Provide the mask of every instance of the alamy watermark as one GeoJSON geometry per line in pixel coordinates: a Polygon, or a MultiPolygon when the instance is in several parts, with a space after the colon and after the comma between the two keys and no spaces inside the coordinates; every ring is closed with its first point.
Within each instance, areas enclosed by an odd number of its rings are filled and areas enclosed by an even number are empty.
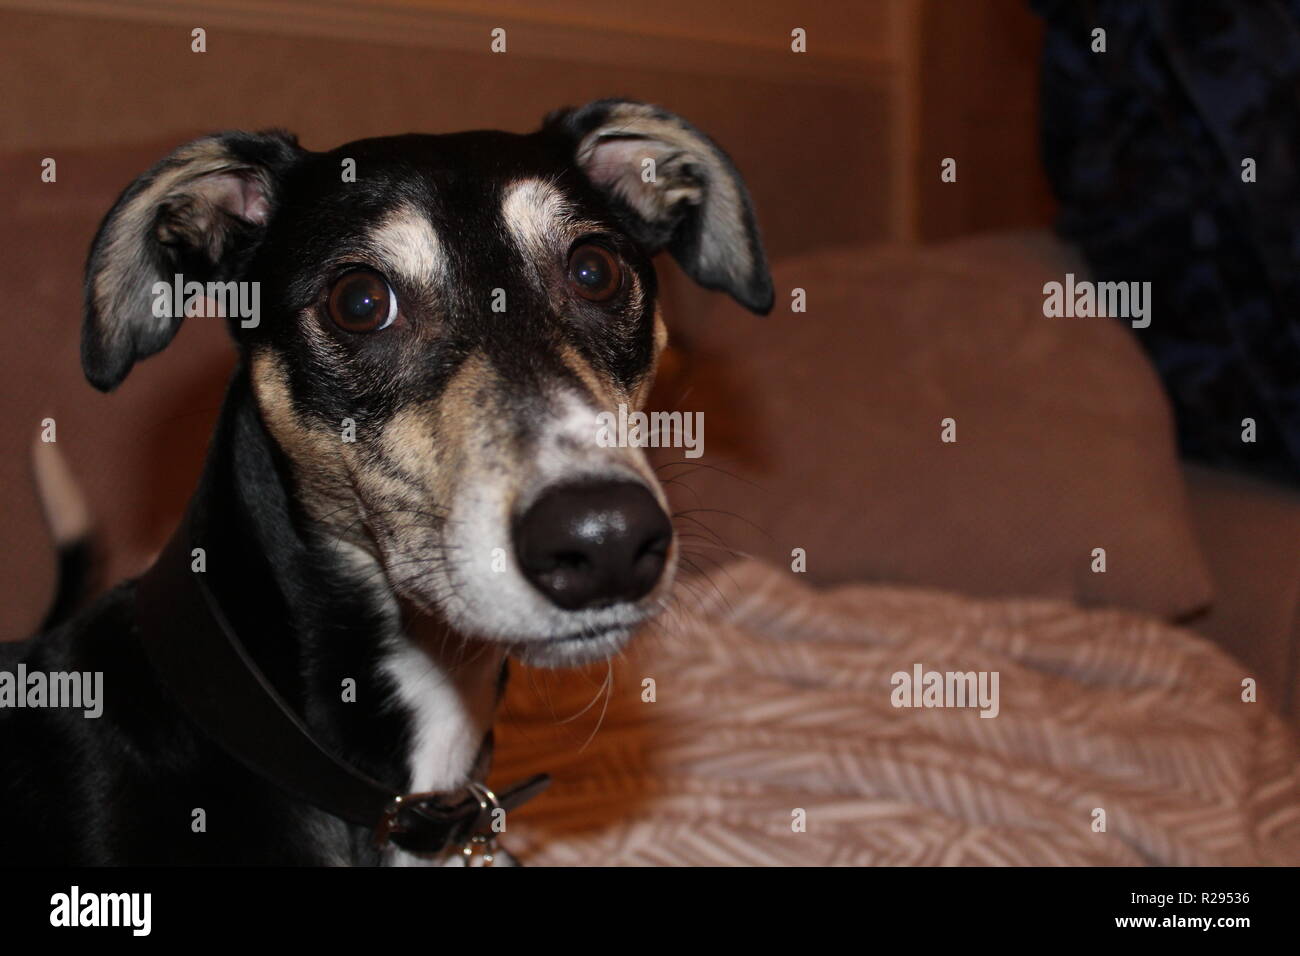
{"type": "Polygon", "coordinates": [[[891,675],[890,682],[894,689],[891,693],[891,704],[896,708],[980,708],[980,718],[995,718],[1000,711],[999,687],[1000,671],[977,671],[960,672],[926,671],[921,663],[916,663],[911,672],[899,671],[891,675]]]}
{"type": "Polygon", "coordinates": [[[597,427],[596,442],[601,447],[683,447],[685,458],[699,458],[703,453],[704,429],[703,412],[651,412],[629,411],[626,403],[620,403],[617,414],[608,410],[596,415],[597,427]]]}
{"type": "Polygon", "coordinates": [[[1086,317],[1103,316],[1130,319],[1132,328],[1147,328],[1151,323],[1151,285],[1150,281],[1108,282],[1076,281],[1073,273],[1066,273],[1065,282],[1051,281],[1043,285],[1044,302],[1043,312],[1046,317],[1086,317]]]}
{"type": "Polygon", "coordinates": [[[82,892],[78,885],[72,885],[68,893],[54,893],[50,899],[51,910],[49,920],[51,926],[56,928],[99,927],[117,927],[130,928],[134,936],[149,936],[151,931],[152,894],[148,892],[82,892]]]}
{"type": "Polygon", "coordinates": [[[255,281],[247,282],[211,282],[185,281],[183,274],[177,273],[171,282],[161,281],[154,283],[150,289],[153,297],[152,314],[159,318],[202,317],[240,318],[241,328],[256,328],[260,321],[260,283],[255,281]]]}
{"type": "Polygon", "coordinates": [[[103,672],[58,672],[28,671],[25,664],[19,663],[15,671],[0,670],[0,708],[55,708],[82,709],[86,718],[95,719],[102,715],[103,705],[102,690],[103,672]]]}

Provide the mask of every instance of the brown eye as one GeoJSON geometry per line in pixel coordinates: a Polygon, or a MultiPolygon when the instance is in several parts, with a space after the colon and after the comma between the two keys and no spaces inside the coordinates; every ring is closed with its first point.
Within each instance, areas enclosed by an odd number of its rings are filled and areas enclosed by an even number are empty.
{"type": "Polygon", "coordinates": [[[623,275],[619,263],[613,254],[601,246],[593,244],[583,244],[574,249],[570,256],[568,271],[570,281],[580,296],[591,301],[599,302],[609,300],[622,289],[623,275]]]}
{"type": "Polygon", "coordinates": [[[346,331],[361,333],[375,331],[388,327],[395,320],[397,312],[397,300],[385,279],[377,273],[368,269],[356,269],[340,277],[330,290],[327,308],[332,321],[346,331]]]}

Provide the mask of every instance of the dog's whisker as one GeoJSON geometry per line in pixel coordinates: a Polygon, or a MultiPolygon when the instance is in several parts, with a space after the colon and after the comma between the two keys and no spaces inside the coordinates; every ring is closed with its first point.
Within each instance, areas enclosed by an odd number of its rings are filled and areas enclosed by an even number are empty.
{"type": "Polygon", "coordinates": [[[745,516],[728,510],[712,508],[695,508],[673,513],[675,517],[691,517],[698,514],[715,514],[731,518],[742,522],[762,534],[770,541],[775,543],[776,539],[764,528],[745,516]]]}

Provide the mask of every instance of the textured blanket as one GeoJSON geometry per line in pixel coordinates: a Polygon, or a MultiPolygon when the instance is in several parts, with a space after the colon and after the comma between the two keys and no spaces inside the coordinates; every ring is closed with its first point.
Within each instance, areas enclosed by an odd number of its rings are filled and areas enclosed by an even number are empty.
{"type": "Polygon", "coordinates": [[[545,770],[557,778],[549,793],[510,817],[504,844],[529,865],[733,864],[842,865],[936,864],[959,865],[1300,864],[1300,790],[1294,737],[1264,704],[1243,701],[1243,678],[1263,682],[1205,640],[1141,614],[1086,610],[1049,600],[975,600],[943,593],[871,585],[818,593],[800,586],[795,576],[743,561],[705,581],[684,582],[680,606],[618,661],[583,672],[515,671],[499,729],[494,782],[545,770]]]}

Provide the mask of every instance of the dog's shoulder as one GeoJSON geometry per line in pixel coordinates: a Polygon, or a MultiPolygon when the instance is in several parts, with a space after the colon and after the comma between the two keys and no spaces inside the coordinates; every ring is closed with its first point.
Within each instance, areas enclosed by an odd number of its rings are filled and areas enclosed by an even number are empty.
{"type": "Polygon", "coordinates": [[[59,626],[29,639],[0,647],[0,680],[8,681],[0,712],[0,813],[7,819],[25,821],[5,840],[3,863],[96,862],[92,834],[100,821],[90,793],[110,792],[115,783],[133,772],[128,755],[139,752],[146,735],[157,738],[156,712],[161,693],[145,661],[134,632],[135,586],[130,581],[116,586],[59,626]]]}

